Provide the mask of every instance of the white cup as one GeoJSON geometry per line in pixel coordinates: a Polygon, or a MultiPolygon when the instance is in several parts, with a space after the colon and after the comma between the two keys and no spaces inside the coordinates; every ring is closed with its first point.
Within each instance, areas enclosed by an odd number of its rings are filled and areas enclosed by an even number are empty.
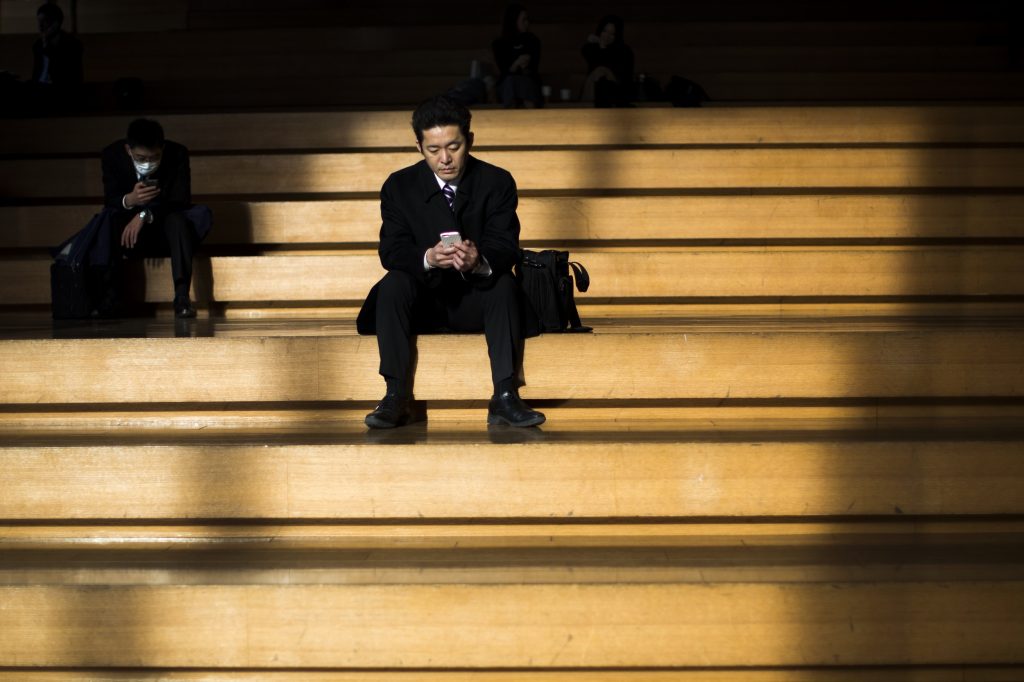
{"type": "Polygon", "coordinates": [[[560,96],[562,101],[569,101],[571,97],[571,90],[568,88],[562,88],[560,91],[560,96]]]}
{"type": "Polygon", "coordinates": [[[542,96],[545,98],[549,98],[552,93],[552,89],[550,85],[545,85],[541,87],[542,96]]]}

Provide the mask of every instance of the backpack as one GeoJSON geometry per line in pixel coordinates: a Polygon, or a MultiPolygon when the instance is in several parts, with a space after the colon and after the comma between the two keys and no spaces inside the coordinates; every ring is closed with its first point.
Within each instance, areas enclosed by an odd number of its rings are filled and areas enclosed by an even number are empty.
{"type": "Polygon", "coordinates": [[[549,332],[590,332],[593,328],[582,325],[574,298],[573,285],[581,292],[587,292],[590,282],[589,274],[581,264],[569,261],[568,251],[547,250],[539,251],[522,250],[520,261],[517,267],[517,277],[522,303],[522,321],[524,337],[530,337],[549,332]]]}

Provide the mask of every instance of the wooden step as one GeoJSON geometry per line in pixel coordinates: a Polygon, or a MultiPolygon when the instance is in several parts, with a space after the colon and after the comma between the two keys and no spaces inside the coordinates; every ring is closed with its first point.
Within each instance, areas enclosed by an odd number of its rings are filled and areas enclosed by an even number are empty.
{"type": "Polygon", "coordinates": [[[1024,465],[1020,463],[1021,433],[1017,431],[947,433],[940,429],[865,434],[821,431],[751,431],[711,434],[673,431],[655,423],[629,422],[636,434],[592,424],[592,430],[565,434],[555,421],[538,433],[487,429],[482,405],[473,420],[457,431],[418,427],[381,434],[356,425],[306,438],[217,433],[184,426],[176,433],[124,432],[119,436],[20,438],[0,449],[5,479],[0,518],[19,521],[160,520],[189,519],[379,521],[485,519],[671,519],[726,518],[966,516],[1024,513],[1024,465]]]}
{"type": "MultiPolygon", "coordinates": [[[[580,300],[650,299],[661,300],[810,297],[960,297],[1021,296],[1024,292],[1024,247],[1012,246],[830,247],[771,247],[623,249],[573,249],[572,257],[585,265],[593,282],[588,292],[577,294],[580,300]]],[[[330,255],[267,255],[263,256],[195,258],[192,295],[200,304],[239,302],[361,302],[374,283],[384,274],[379,257],[364,250],[330,255]]],[[[23,258],[0,258],[0,289],[5,305],[42,305],[50,303],[50,260],[43,255],[23,258]]],[[[127,294],[128,300],[170,301],[173,293],[168,258],[134,262],[131,269],[142,271],[146,291],[127,294]]]]}
{"type": "MultiPolygon", "coordinates": [[[[701,150],[685,149],[527,151],[481,151],[480,158],[512,171],[521,190],[566,191],[605,190],[837,188],[1018,188],[1024,185],[1024,150],[1013,148],[942,149],[728,149],[701,150]]],[[[192,186],[196,195],[244,195],[376,192],[392,171],[416,162],[418,157],[413,151],[334,154],[324,153],[240,156],[229,155],[199,156],[192,158],[192,186]]],[[[0,191],[11,198],[36,199],[95,197],[101,192],[98,163],[93,159],[0,159],[0,191]]]]}
{"type": "Polygon", "coordinates": [[[1022,664],[1018,635],[1024,627],[1024,583],[1017,581],[969,581],[954,583],[708,584],[430,585],[346,586],[342,585],[36,586],[2,587],[0,659],[10,666],[297,668],[528,668],[615,667],[966,664],[1022,664]]]}
{"type": "MultiPolygon", "coordinates": [[[[1019,106],[974,106],[892,107],[767,107],[702,109],[644,108],[614,111],[588,108],[525,110],[474,110],[472,123],[479,149],[524,146],[587,146],[761,144],[995,144],[1024,142],[1024,113],[1019,106]]],[[[410,125],[411,110],[394,111],[302,112],[187,114],[157,114],[169,138],[185,143],[193,153],[226,151],[401,148],[413,146],[414,138],[410,125]]],[[[5,120],[9,133],[0,142],[0,154],[95,154],[113,140],[123,136],[132,115],[60,118],[58,126],[42,120],[5,120]]]]}
{"type": "Polygon", "coordinates": [[[1024,557],[1020,524],[987,522],[866,524],[862,522],[758,524],[485,524],[474,520],[473,525],[337,526],[295,526],[237,525],[237,530],[208,525],[1,527],[0,585],[130,585],[289,584],[316,582],[325,585],[521,584],[726,583],[831,582],[867,583],[888,581],[919,582],[1019,579],[1024,557]]]}
{"type": "MultiPolygon", "coordinates": [[[[303,70],[303,65],[316,64],[316,74],[326,79],[357,76],[387,77],[400,75],[424,77],[447,76],[454,84],[469,75],[470,63],[475,60],[493,65],[493,52],[488,48],[489,38],[460,45],[449,42],[424,48],[406,46],[353,52],[342,43],[329,44],[315,43],[316,35],[304,36],[304,45],[284,45],[270,53],[260,44],[239,43],[239,49],[224,53],[220,35],[200,40],[182,40],[180,32],[152,35],[139,34],[131,41],[120,35],[103,36],[91,41],[88,77],[90,81],[111,82],[124,75],[124,65],[117,60],[118,50],[149,49],[153,57],[134,67],[133,73],[148,83],[193,78],[199,82],[205,77],[204,64],[215,58],[218,62],[217,78],[250,78],[255,72],[273,80],[288,78],[303,70]]],[[[924,73],[1003,72],[1008,66],[1008,48],[1004,45],[909,45],[807,45],[785,46],[739,45],[696,46],[678,43],[650,44],[640,49],[640,65],[647,73],[668,74],[684,72],[800,72],[813,63],[815,72],[920,72],[924,73]]],[[[585,62],[579,51],[585,35],[567,44],[543,46],[543,67],[545,74],[584,70],[585,62]]]]}
{"type": "MultiPolygon", "coordinates": [[[[703,330],[697,321],[632,328],[627,324],[607,323],[591,335],[546,335],[526,342],[526,385],[523,392],[528,399],[642,399],[962,397],[1021,397],[1024,366],[1024,332],[1014,322],[917,321],[872,323],[794,320],[766,324],[726,326],[713,323],[703,330]],[[594,377],[594,367],[602,367],[599,379],[594,377]]],[[[320,329],[295,337],[286,325],[269,322],[241,330],[242,335],[189,338],[41,338],[0,341],[0,401],[10,404],[156,403],[375,400],[380,397],[376,341],[371,337],[356,337],[351,322],[338,325],[325,321],[320,329]]],[[[426,400],[482,399],[490,392],[489,369],[480,335],[427,335],[418,340],[422,358],[465,357],[463,372],[456,380],[439,363],[420,363],[416,379],[416,396],[426,400]]],[[[92,332],[89,325],[57,329],[61,335],[104,335],[102,326],[92,332]]],[[[215,325],[202,332],[217,334],[215,325]]]]}
{"type": "MultiPolygon", "coordinates": [[[[829,432],[858,439],[882,438],[915,432],[928,432],[944,438],[957,438],[981,430],[992,438],[1014,439],[1024,418],[1024,405],[1018,401],[897,402],[881,400],[800,402],[796,401],[765,402],[717,401],[711,403],[642,401],[615,404],[573,401],[543,404],[550,422],[543,428],[546,436],[563,439],[588,431],[609,435],[629,430],[631,439],[686,438],[694,440],[725,440],[736,434],[757,434],[761,439],[782,440],[795,434],[816,439],[829,432]]],[[[196,432],[231,439],[242,433],[267,441],[287,439],[308,442],[318,437],[336,439],[365,434],[363,419],[368,409],[359,403],[288,403],[257,405],[208,405],[165,406],[88,404],[54,410],[47,406],[7,405],[0,412],[0,434],[9,446],[50,446],[73,437],[78,444],[93,444],[115,432],[131,434],[135,442],[168,443],[177,438],[187,439],[196,432]]],[[[429,422],[403,432],[395,439],[400,442],[439,431],[448,434],[460,428],[478,432],[483,401],[457,402],[429,402],[429,422]]],[[[495,442],[528,440],[513,431],[489,431],[495,442]]]]}
{"type": "MultiPolygon", "coordinates": [[[[638,241],[679,242],[687,240],[839,240],[1018,239],[1024,237],[1024,196],[999,194],[939,195],[823,195],[777,196],[648,196],[642,197],[528,196],[521,199],[518,211],[524,245],[545,243],[574,244],[585,241],[638,241]]],[[[216,225],[204,245],[292,244],[376,246],[381,212],[378,199],[352,199],[348,200],[212,202],[216,225]]],[[[0,206],[0,248],[49,248],[61,242],[81,226],[100,208],[96,205],[0,206]]]]}
{"type": "MultiPolygon", "coordinates": [[[[887,72],[869,71],[847,72],[725,72],[713,71],[686,72],[687,77],[702,85],[711,98],[712,106],[758,104],[893,104],[1020,103],[1024,85],[1024,75],[1017,71],[961,72],[887,72]]],[[[426,76],[391,75],[387,76],[354,75],[323,78],[301,73],[290,79],[270,79],[259,76],[244,78],[185,78],[146,82],[145,107],[147,111],[186,111],[335,108],[398,108],[410,110],[426,98],[447,91],[465,79],[468,65],[446,74],[426,76]]],[[[566,87],[573,92],[569,106],[579,106],[577,95],[585,77],[582,59],[575,71],[549,74],[549,81],[557,90],[566,87]]],[[[95,83],[93,109],[107,111],[117,109],[107,84],[95,83]]],[[[651,73],[666,83],[672,73],[651,73]]],[[[551,108],[562,108],[562,102],[555,101],[551,108]]]]}
{"type": "MultiPolygon", "coordinates": [[[[768,670],[744,668],[653,670],[648,669],[611,671],[589,668],[584,671],[463,671],[451,670],[440,672],[390,670],[386,672],[365,671],[357,672],[291,671],[259,670],[259,678],[276,682],[381,682],[395,680],[402,682],[461,682],[469,680],[487,682],[902,682],[910,677],[917,682],[1017,682],[1024,671],[1020,666],[965,666],[861,667],[832,668],[794,667],[768,670]]],[[[108,671],[64,669],[58,673],[26,669],[11,673],[0,670],[0,679],[4,682],[113,682],[148,680],[179,682],[247,682],[252,679],[252,673],[210,669],[199,671],[158,670],[108,671]]]]}
{"type": "MultiPolygon", "coordinates": [[[[983,0],[967,6],[946,0],[935,2],[908,0],[895,5],[877,0],[867,0],[853,8],[840,8],[806,0],[786,0],[767,7],[762,3],[745,0],[731,0],[714,5],[686,5],[683,17],[689,20],[735,21],[738,16],[750,21],[833,21],[962,20],[1004,19],[1005,5],[997,0],[983,0]]],[[[239,12],[235,4],[225,0],[202,0],[193,13],[207,20],[217,20],[211,25],[221,28],[237,26],[239,21],[248,26],[297,26],[350,23],[416,25],[417,17],[411,15],[416,4],[408,0],[393,0],[383,5],[364,5],[343,11],[327,0],[305,0],[298,6],[270,0],[247,4],[245,12],[239,12]]],[[[630,5],[626,20],[667,20],[680,19],[680,4],[664,0],[645,0],[630,5]]],[[[558,0],[535,12],[551,21],[576,23],[593,12],[593,6],[583,0],[558,0]]],[[[452,3],[453,13],[477,25],[489,25],[496,22],[501,5],[460,0],[452,3]]],[[[445,26],[450,16],[422,18],[430,26],[445,26]]]]}
{"type": "MultiPolygon", "coordinates": [[[[528,550],[673,550],[681,553],[712,550],[704,564],[722,571],[729,567],[715,558],[737,551],[813,550],[801,556],[804,565],[842,564],[850,560],[843,550],[916,548],[922,554],[910,563],[927,563],[935,560],[926,553],[933,549],[1003,548],[1007,557],[1019,557],[1024,529],[1020,521],[963,520],[959,521],[914,520],[818,522],[793,521],[648,523],[620,519],[618,523],[540,522],[508,524],[490,523],[391,525],[288,524],[180,525],[0,525],[0,546],[5,550],[0,562],[6,584],[11,566],[26,562],[23,554],[70,551],[69,564],[90,565],[108,554],[157,552],[166,556],[151,558],[150,565],[194,561],[205,553],[225,557],[244,552],[246,562],[277,555],[280,560],[295,552],[334,552],[377,550],[378,556],[365,553],[348,555],[348,562],[382,562],[388,554],[423,552],[424,557],[437,550],[463,550],[459,562],[478,561],[472,553],[491,558],[490,551],[517,548],[528,550]]],[[[747,558],[738,563],[757,564],[747,558]]],[[[768,582],[767,576],[751,582],[768,582]]]]}

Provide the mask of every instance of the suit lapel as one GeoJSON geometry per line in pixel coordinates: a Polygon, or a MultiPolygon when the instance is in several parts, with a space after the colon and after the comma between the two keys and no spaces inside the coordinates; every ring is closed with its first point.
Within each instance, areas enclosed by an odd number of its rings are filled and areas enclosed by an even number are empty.
{"type": "Polygon", "coordinates": [[[456,195],[454,207],[454,211],[457,223],[462,226],[462,217],[466,211],[467,207],[471,205],[473,198],[475,173],[473,172],[473,168],[475,160],[472,156],[467,155],[466,168],[460,181],[456,195]]]}

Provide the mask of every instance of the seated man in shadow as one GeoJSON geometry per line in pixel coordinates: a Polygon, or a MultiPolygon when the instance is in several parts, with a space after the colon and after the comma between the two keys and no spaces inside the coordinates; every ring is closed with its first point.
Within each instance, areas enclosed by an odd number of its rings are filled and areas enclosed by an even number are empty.
{"type": "Polygon", "coordinates": [[[517,287],[511,271],[519,256],[519,222],[516,212],[518,199],[515,181],[507,171],[479,160],[469,154],[473,141],[468,108],[440,95],[421,104],[413,113],[412,124],[422,161],[391,174],[381,189],[380,259],[388,274],[373,287],[358,316],[357,327],[361,334],[376,334],[380,356],[380,372],[386,383],[386,395],[364,421],[371,428],[391,428],[411,421],[412,375],[412,342],[418,332],[485,332],[493,385],[487,420],[492,425],[534,426],[544,422],[544,415],[528,407],[518,396],[519,357],[522,344],[517,287]]]}
{"type": "Polygon", "coordinates": [[[177,318],[194,318],[196,313],[190,298],[193,255],[199,243],[210,229],[211,219],[209,209],[204,206],[193,206],[191,202],[191,182],[188,150],[185,146],[165,139],[162,127],[157,121],[141,118],[130,122],[126,137],[107,146],[102,153],[102,172],[106,207],[110,213],[111,262],[116,265],[120,260],[119,255],[149,257],[170,257],[174,291],[174,311],[177,318]]]}

